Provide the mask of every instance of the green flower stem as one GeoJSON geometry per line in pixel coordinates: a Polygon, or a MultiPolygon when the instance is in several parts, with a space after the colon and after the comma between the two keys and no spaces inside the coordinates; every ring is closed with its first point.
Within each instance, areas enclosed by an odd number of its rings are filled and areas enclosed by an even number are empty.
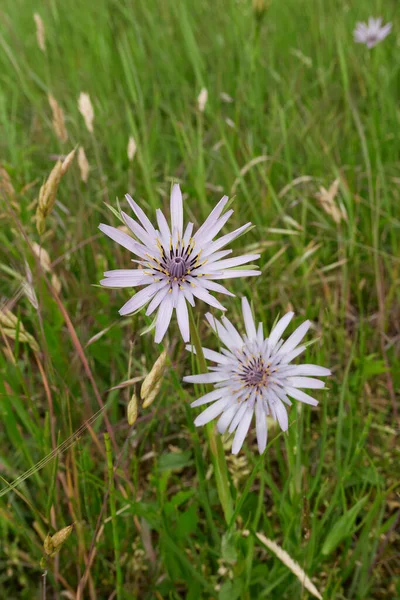
{"type": "MultiPolygon", "coordinates": [[[[224,513],[225,520],[228,525],[231,520],[233,515],[233,504],[228,477],[228,471],[226,461],[225,454],[220,436],[215,434],[215,426],[212,421],[205,426],[216,482],[219,499],[224,513]]],[[[191,341],[195,348],[198,365],[201,373],[206,373],[208,369],[204,356],[197,328],[192,311],[190,309],[190,325],[191,341]]],[[[208,390],[212,389],[211,386],[205,386],[208,390]]]]}
{"type": "Polygon", "coordinates": [[[123,581],[120,558],[120,540],[116,520],[117,515],[116,510],[116,500],[114,478],[114,471],[112,459],[112,452],[109,434],[104,432],[104,439],[106,451],[109,485],[110,508],[113,532],[114,551],[116,574],[116,596],[118,600],[122,600],[122,595],[123,581]]]}

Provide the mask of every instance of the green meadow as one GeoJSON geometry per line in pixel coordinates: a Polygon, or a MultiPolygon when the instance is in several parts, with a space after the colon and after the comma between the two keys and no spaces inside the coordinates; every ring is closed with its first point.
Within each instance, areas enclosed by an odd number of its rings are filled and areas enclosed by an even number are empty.
{"type": "MultiPolygon", "coordinates": [[[[100,0],[96,2],[1,0],[0,17],[0,597],[11,599],[300,600],[317,597],[326,600],[400,599],[400,454],[398,449],[400,372],[400,151],[399,124],[400,28],[396,1],[276,0],[268,2],[245,0],[100,0]],[[326,390],[314,390],[317,408],[293,400],[286,434],[270,418],[266,453],[258,455],[254,421],[239,455],[231,455],[232,438],[192,424],[200,410],[189,405],[202,394],[199,387],[181,382],[183,377],[201,371],[201,361],[186,351],[174,316],[162,345],[154,344],[153,318],[141,311],[123,318],[117,312],[135,290],[101,288],[104,270],[131,268],[131,254],[97,230],[100,222],[119,227],[119,207],[134,216],[124,197],[128,192],[154,223],[157,207],[168,216],[171,184],[180,183],[184,198],[184,218],[198,228],[225,193],[232,199],[233,214],[222,235],[250,221],[255,227],[232,243],[233,255],[258,253],[261,276],[221,281],[236,297],[216,295],[239,330],[243,328],[240,297],[248,297],[256,319],[269,331],[278,317],[293,309],[295,315],[286,335],[308,318],[312,322],[306,351],[297,361],[329,367],[326,390]],[[354,26],[372,15],[394,23],[391,34],[372,50],[353,41],[354,26]],[[141,383],[165,348],[168,358],[158,393],[149,407],[140,400],[141,383]],[[61,176],[51,205],[43,206],[43,186],[52,170],[76,147],[70,166],[61,176]],[[89,94],[93,114],[84,116],[78,104],[81,93],[89,94]],[[230,509],[221,502],[221,476],[230,509]],[[202,88],[208,92],[204,107],[198,99],[202,88]]],[[[198,300],[191,317],[202,346],[219,349],[203,316],[210,308],[198,300]]]]}

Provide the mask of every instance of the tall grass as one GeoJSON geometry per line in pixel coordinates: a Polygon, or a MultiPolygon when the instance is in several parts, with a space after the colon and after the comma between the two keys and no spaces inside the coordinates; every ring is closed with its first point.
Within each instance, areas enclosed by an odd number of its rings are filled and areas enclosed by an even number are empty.
{"type": "MultiPolygon", "coordinates": [[[[0,170],[0,298],[17,318],[13,337],[0,333],[0,473],[5,485],[33,467],[31,476],[0,498],[0,596],[27,599],[41,597],[45,537],[74,522],[74,532],[47,565],[47,597],[117,598],[308,598],[308,590],[284,562],[260,542],[257,532],[278,544],[304,570],[324,599],[395,598],[399,596],[398,470],[399,310],[399,138],[398,88],[400,56],[396,2],[273,1],[261,21],[255,17],[250,0],[219,0],[215,2],[136,0],[59,3],[3,0],[0,9],[0,161],[10,180],[0,170]],[[261,251],[261,278],[234,281],[233,292],[250,296],[258,319],[271,326],[277,314],[294,308],[298,321],[312,319],[316,342],[306,350],[306,361],[333,368],[329,393],[319,396],[319,408],[292,406],[287,436],[271,428],[267,454],[260,460],[252,431],[239,459],[227,454],[234,518],[227,527],[220,505],[204,431],[195,429],[189,404],[193,390],[180,382],[193,368],[175,325],[169,330],[169,365],[158,399],[129,427],[125,413],[130,397],[160,353],[149,334],[140,335],[150,324],[143,313],[123,320],[117,313],[128,293],[97,288],[104,269],[128,266],[129,254],[108,241],[96,230],[99,222],[118,223],[106,204],[116,207],[127,191],[152,215],[157,207],[166,207],[172,179],[182,182],[186,215],[199,224],[223,193],[234,195],[236,225],[251,220],[257,227],[236,243],[236,249],[261,251]],[[36,231],[34,202],[56,159],[80,145],[91,167],[85,184],[76,160],[60,182],[56,203],[41,237],[36,231]],[[373,14],[393,21],[393,34],[371,51],[352,42],[355,22],[373,14]],[[336,224],[315,195],[339,178],[339,191],[334,201],[345,216],[336,224]],[[104,409],[65,451],[38,471],[34,467],[104,405],[104,409]],[[68,141],[58,140],[47,95],[51,94],[64,112],[68,141]],[[94,110],[93,133],[88,132],[77,105],[81,92],[89,93],[94,110]],[[45,26],[46,48],[43,53],[36,41],[35,11],[45,26]],[[48,252],[52,267],[46,271],[34,250],[35,241],[48,252]],[[31,270],[37,309],[26,294],[26,262],[31,270]],[[197,97],[203,87],[209,91],[204,113],[197,109],[197,97]],[[138,145],[133,161],[126,155],[130,135],[138,145]],[[22,339],[22,328],[33,337],[40,350],[22,339]],[[138,382],[115,388],[132,378],[138,382]],[[54,274],[62,286],[57,293],[54,274]]],[[[199,308],[196,314],[202,342],[208,335],[199,308]]],[[[229,303],[230,318],[240,319],[240,302],[229,303]]]]}

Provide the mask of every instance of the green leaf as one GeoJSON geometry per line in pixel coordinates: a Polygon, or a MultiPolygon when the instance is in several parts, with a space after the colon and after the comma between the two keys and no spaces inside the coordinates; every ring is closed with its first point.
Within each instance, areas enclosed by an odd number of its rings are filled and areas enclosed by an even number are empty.
{"type": "Polygon", "coordinates": [[[218,600],[237,600],[241,597],[243,586],[241,579],[237,579],[232,582],[228,580],[224,582],[219,591],[218,600]]]}
{"type": "Polygon", "coordinates": [[[235,563],[238,557],[237,548],[237,543],[239,534],[232,529],[228,529],[226,533],[223,535],[221,545],[221,555],[224,561],[231,563],[235,563]]]}
{"type": "Polygon", "coordinates": [[[369,496],[366,496],[361,499],[337,521],[326,538],[322,548],[322,554],[326,556],[333,552],[343,539],[352,535],[352,531],[354,526],[355,521],[359,512],[365,504],[369,496]]]}
{"type": "Polygon", "coordinates": [[[158,465],[158,469],[161,473],[163,471],[174,470],[178,470],[188,466],[193,463],[191,456],[191,451],[184,451],[186,452],[173,453],[169,453],[163,454],[160,458],[158,465]]]}

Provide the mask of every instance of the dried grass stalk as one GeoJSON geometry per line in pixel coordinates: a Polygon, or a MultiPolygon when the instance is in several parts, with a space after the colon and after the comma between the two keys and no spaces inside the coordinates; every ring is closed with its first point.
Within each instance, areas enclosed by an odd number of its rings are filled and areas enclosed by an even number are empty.
{"type": "Polygon", "coordinates": [[[66,142],[68,139],[68,135],[65,124],[65,120],[63,111],[55,98],[49,93],[48,96],[48,100],[52,111],[53,119],[52,123],[55,132],[57,136],[61,142],[66,142]]]}
{"type": "Polygon", "coordinates": [[[198,96],[197,101],[198,108],[200,112],[204,112],[207,103],[208,97],[208,91],[206,88],[202,88],[198,96]]]}
{"type": "Polygon", "coordinates": [[[315,196],[319,201],[322,207],[329,216],[331,216],[335,223],[339,224],[342,219],[347,223],[347,215],[343,207],[336,204],[335,200],[338,193],[340,180],[336,179],[331,185],[328,190],[321,186],[319,192],[315,196]]]}
{"type": "Polygon", "coordinates": [[[161,385],[161,381],[163,376],[166,364],[167,356],[167,352],[168,351],[164,350],[154,364],[151,370],[144,380],[142,384],[140,394],[141,398],[145,401],[143,407],[149,406],[156,396],[159,390],[161,385]],[[152,394],[156,388],[156,394],[152,394]],[[151,402],[149,402],[149,398],[151,398],[151,402]]]}
{"type": "Polygon", "coordinates": [[[25,329],[22,322],[7,308],[3,308],[0,312],[0,333],[3,334],[12,339],[17,339],[21,342],[28,343],[31,348],[34,352],[39,352],[39,347],[33,336],[28,332],[25,329]]]}
{"type": "Polygon", "coordinates": [[[93,128],[94,112],[90,98],[89,94],[81,92],[78,103],[78,107],[80,112],[84,119],[86,127],[90,133],[93,133],[93,128]]]}
{"type": "Polygon", "coordinates": [[[45,27],[42,19],[38,13],[34,13],[34,19],[36,26],[36,32],[37,42],[40,49],[44,52],[46,51],[45,27]]]}
{"type": "Polygon", "coordinates": [[[129,161],[132,161],[135,155],[137,150],[137,146],[134,138],[132,137],[134,136],[130,136],[129,139],[127,149],[127,154],[129,161]]]}
{"type": "Polygon", "coordinates": [[[132,425],[136,422],[138,414],[138,403],[137,399],[136,394],[133,394],[127,408],[127,415],[128,425],[132,425]]]}
{"type": "Polygon", "coordinates": [[[88,180],[90,167],[84,150],[82,146],[80,146],[78,152],[78,164],[80,171],[81,176],[81,180],[86,184],[88,180]]]}
{"type": "Polygon", "coordinates": [[[255,533],[260,542],[276,555],[282,563],[290,569],[299,580],[304,587],[315,597],[322,600],[322,596],[315,586],[300,566],[300,565],[293,560],[288,553],[277,544],[265,536],[261,533],[255,533]]]}

